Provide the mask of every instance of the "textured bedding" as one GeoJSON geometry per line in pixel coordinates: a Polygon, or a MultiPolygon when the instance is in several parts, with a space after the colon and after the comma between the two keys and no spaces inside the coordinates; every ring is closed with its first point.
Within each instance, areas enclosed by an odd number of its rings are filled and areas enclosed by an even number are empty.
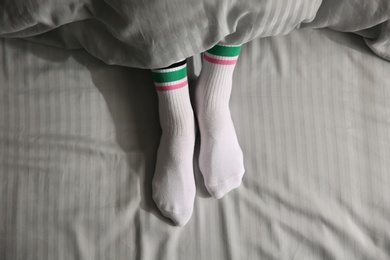
{"type": "MultiPolygon", "coordinates": [[[[390,84],[388,78],[390,63],[374,54],[361,36],[329,30],[301,29],[287,35],[254,40],[244,45],[236,68],[233,91],[230,105],[239,140],[244,153],[246,173],[241,186],[220,200],[211,199],[206,192],[195,160],[194,165],[198,190],[192,219],[182,228],[175,227],[159,213],[151,197],[151,184],[161,130],[158,121],[157,98],[149,70],[107,65],[83,50],[65,50],[17,39],[0,39],[0,259],[256,259],[390,259],[390,160],[390,84]]],[[[199,55],[188,61],[191,80],[199,71],[199,55]]]]}
{"type": "Polygon", "coordinates": [[[177,61],[200,53],[220,42],[227,44],[242,44],[257,38],[262,38],[290,33],[295,28],[328,28],[345,32],[355,32],[363,36],[367,44],[380,56],[390,59],[390,2],[386,0],[265,0],[225,0],[221,1],[209,0],[150,0],[146,1],[134,0],[64,0],[60,1],[46,0],[0,0],[0,37],[15,38],[23,38],[59,47],[74,49],[85,49],[91,54],[109,64],[143,68],[154,68],[167,66],[177,61]]]}

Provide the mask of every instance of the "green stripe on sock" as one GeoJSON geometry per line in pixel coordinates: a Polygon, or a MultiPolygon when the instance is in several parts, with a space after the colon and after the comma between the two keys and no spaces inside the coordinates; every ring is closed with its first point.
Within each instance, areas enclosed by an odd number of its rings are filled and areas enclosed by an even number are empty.
{"type": "Polygon", "coordinates": [[[184,78],[187,76],[187,67],[185,67],[181,69],[176,71],[168,72],[157,72],[153,71],[152,73],[153,81],[156,83],[162,83],[171,82],[183,79],[184,78]]]}
{"type": "Polygon", "coordinates": [[[207,51],[207,53],[209,53],[213,55],[223,56],[227,57],[231,57],[238,56],[240,52],[241,48],[241,46],[227,46],[215,45],[215,46],[207,51]]]}

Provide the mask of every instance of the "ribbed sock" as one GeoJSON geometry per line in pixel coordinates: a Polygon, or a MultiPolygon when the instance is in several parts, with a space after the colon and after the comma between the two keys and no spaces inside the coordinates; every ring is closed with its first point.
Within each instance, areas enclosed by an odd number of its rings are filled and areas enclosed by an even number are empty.
{"type": "Polygon", "coordinates": [[[164,69],[152,70],[153,79],[158,93],[159,107],[159,116],[162,129],[162,134],[158,150],[155,174],[152,182],[153,194],[153,198],[159,209],[163,215],[169,218],[177,225],[181,226],[187,223],[192,214],[196,190],[193,172],[193,156],[195,140],[195,127],[193,110],[190,102],[187,78],[187,69],[185,61],[164,69]]]}
{"type": "Polygon", "coordinates": [[[203,175],[206,187],[210,194],[217,199],[221,198],[231,190],[240,186],[245,171],[243,161],[243,154],[239,145],[229,109],[229,101],[231,93],[233,73],[240,50],[242,46],[226,46],[216,45],[211,49],[204,53],[204,59],[201,73],[198,79],[195,91],[195,110],[198,121],[201,141],[199,159],[199,167],[203,175]]]}

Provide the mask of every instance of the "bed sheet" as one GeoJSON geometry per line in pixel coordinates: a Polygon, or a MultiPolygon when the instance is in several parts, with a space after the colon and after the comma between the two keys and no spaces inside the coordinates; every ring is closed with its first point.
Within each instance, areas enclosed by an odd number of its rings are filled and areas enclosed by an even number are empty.
{"type": "MultiPolygon", "coordinates": [[[[116,66],[108,66],[82,50],[64,50],[16,39],[0,39],[0,259],[262,259],[390,259],[390,253],[390,95],[390,63],[374,55],[359,36],[327,30],[295,30],[289,35],[255,40],[244,45],[236,69],[230,106],[239,140],[244,153],[246,172],[241,186],[220,200],[213,199],[205,191],[195,158],[194,162],[197,193],[193,216],[185,227],[175,227],[159,213],[151,197],[151,185],[161,129],[158,120],[157,99],[150,71],[116,66]]],[[[191,83],[200,69],[200,56],[189,61],[191,83]]],[[[197,143],[195,157],[200,150],[197,143]]]]}

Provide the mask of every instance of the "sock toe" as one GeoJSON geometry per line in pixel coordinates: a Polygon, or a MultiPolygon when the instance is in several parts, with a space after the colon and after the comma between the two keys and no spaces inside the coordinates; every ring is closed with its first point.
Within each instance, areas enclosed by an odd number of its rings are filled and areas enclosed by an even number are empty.
{"type": "Polygon", "coordinates": [[[183,212],[174,212],[170,211],[160,208],[160,210],[164,216],[172,220],[176,226],[183,226],[188,222],[192,215],[193,209],[183,212]]]}
{"type": "Polygon", "coordinates": [[[221,183],[217,184],[206,185],[206,187],[208,191],[214,198],[219,199],[220,199],[226,194],[232,190],[238,188],[241,184],[244,173],[244,170],[242,173],[232,177],[221,183]]]}

